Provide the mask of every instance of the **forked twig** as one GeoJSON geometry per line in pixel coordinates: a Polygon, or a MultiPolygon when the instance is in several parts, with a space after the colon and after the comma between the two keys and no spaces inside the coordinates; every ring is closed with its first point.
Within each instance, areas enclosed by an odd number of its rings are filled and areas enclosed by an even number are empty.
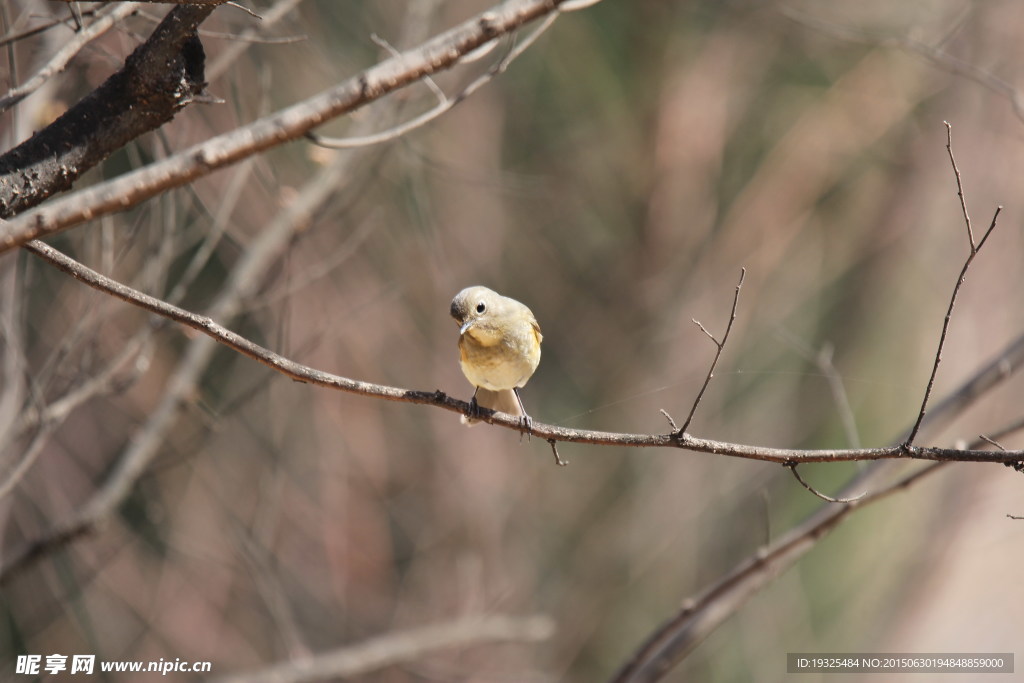
{"type": "MultiPolygon", "coordinates": [[[[331,149],[346,149],[383,143],[396,139],[436,119],[469,97],[482,87],[504,72],[510,64],[531,46],[554,22],[560,16],[558,11],[547,16],[539,26],[531,32],[527,38],[512,49],[485,72],[452,97],[448,97],[430,76],[424,79],[425,84],[437,98],[437,104],[427,111],[407,121],[380,132],[363,136],[335,138],[326,137],[312,131],[305,132],[305,137],[319,146],[331,149]]],[[[399,54],[395,49],[378,36],[372,35],[374,42],[390,52],[393,57],[399,54]]]]}
{"type": "Polygon", "coordinates": [[[916,421],[903,445],[905,450],[909,451],[918,433],[925,416],[929,400],[940,363],[953,310],[961,287],[965,280],[966,274],[976,255],[984,245],[994,229],[1003,206],[997,206],[989,226],[979,242],[975,241],[963,193],[959,170],[956,165],[951,146],[951,126],[947,121],[947,147],[957,181],[958,191],[960,197],[962,210],[970,243],[970,252],[964,263],[953,290],[944,320],[938,346],[922,403],[916,421]]]}
{"type": "Polygon", "coordinates": [[[90,42],[110,29],[117,23],[138,10],[138,3],[126,3],[102,9],[96,12],[96,20],[77,33],[63,45],[61,49],[36,73],[19,86],[12,88],[0,97],[0,112],[5,111],[37,90],[50,78],[66,69],[71,60],[90,42]]]}
{"type": "MultiPolygon", "coordinates": [[[[679,436],[684,435],[693,418],[707,388],[714,375],[714,371],[721,356],[736,318],[740,292],[744,282],[746,271],[745,266],[741,271],[739,281],[736,287],[729,321],[721,341],[719,341],[696,319],[692,320],[717,347],[716,353],[700,390],[682,427],[675,432],[679,436]]],[[[665,411],[661,411],[672,423],[672,421],[665,411]]]]}

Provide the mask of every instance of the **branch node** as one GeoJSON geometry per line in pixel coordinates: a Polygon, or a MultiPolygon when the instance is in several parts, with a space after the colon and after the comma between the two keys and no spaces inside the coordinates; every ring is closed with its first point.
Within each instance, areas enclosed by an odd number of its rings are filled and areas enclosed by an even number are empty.
{"type": "Polygon", "coordinates": [[[694,318],[691,318],[691,322],[698,326],[699,329],[717,346],[721,348],[722,344],[705,328],[701,322],[694,318]]]}

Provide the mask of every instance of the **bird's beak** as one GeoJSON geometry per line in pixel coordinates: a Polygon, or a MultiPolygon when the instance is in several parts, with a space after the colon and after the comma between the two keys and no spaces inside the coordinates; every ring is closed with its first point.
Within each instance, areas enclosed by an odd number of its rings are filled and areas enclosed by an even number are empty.
{"type": "Polygon", "coordinates": [[[468,320],[460,327],[460,334],[465,334],[468,329],[474,324],[474,320],[468,320]]]}

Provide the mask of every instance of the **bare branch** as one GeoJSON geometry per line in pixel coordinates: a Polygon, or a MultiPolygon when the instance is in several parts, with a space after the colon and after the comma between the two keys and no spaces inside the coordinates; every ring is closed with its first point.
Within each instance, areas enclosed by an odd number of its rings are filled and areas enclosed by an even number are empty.
{"type": "MultiPolygon", "coordinates": [[[[395,58],[390,58],[337,86],[270,116],[192,147],[177,155],[65,198],[50,202],[0,225],[0,253],[43,236],[56,233],[97,217],[129,208],[165,190],[182,185],[254,154],[297,138],[325,122],[378,99],[426,76],[451,67],[465,55],[485,44],[557,9],[560,0],[520,0],[495,7],[395,58]]],[[[193,7],[193,11],[212,11],[211,7],[193,7]]],[[[184,4],[173,11],[192,7],[184,4]]]]}
{"type": "MultiPolygon", "coordinates": [[[[51,432],[77,408],[94,397],[123,389],[140,376],[148,366],[149,340],[152,330],[146,327],[125,345],[119,353],[101,371],[61,397],[40,408],[24,410],[20,415],[14,429],[14,438],[22,437],[37,428],[41,434],[51,432]],[[135,360],[133,369],[123,375],[118,375],[130,360],[135,360]]],[[[18,462],[6,468],[0,482],[0,499],[5,498],[32,464],[38,452],[28,448],[18,462]]]]}
{"type": "Polygon", "coordinates": [[[356,644],[306,658],[274,665],[258,671],[214,679],[219,683],[299,683],[308,681],[356,677],[393,665],[410,661],[437,650],[474,645],[491,642],[535,642],[549,639],[554,634],[554,622],[547,616],[516,617],[497,615],[486,615],[393,632],[356,644]]]}
{"type": "Polygon", "coordinates": [[[997,206],[990,224],[978,245],[978,249],[982,248],[996,226],[998,217],[1004,207],[1000,205],[997,206]]]}
{"type": "Polygon", "coordinates": [[[228,46],[210,63],[207,71],[210,82],[214,82],[249,48],[251,43],[267,32],[299,5],[303,0],[278,0],[274,5],[264,12],[262,20],[248,28],[239,35],[231,36],[231,40],[236,41],[228,46]]]}
{"type": "Polygon", "coordinates": [[[124,3],[99,10],[96,14],[97,18],[72,36],[65,44],[43,67],[21,85],[13,88],[0,98],[0,112],[5,111],[35,91],[54,75],[64,70],[73,57],[78,54],[85,45],[104,33],[120,21],[134,13],[138,7],[136,3],[124,3]]]}
{"type": "MultiPolygon", "coordinates": [[[[395,401],[433,406],[468,416],[472,410],[470,403],[453,398],[440,391],[413,390],[351,379],[306,366],[263,347],[215,322],[211,317],[196,314],[141,292],[97,273],[42,242],[35,241],[26,245],[26,249],[91,287],[201,332],[216,341],[294,380],[355,394],[395,401]]],[[[622,433],[575,429],[534,422],[528,429],[518,418],[502,413],[494,412],[475,415],[479,420],[550,440],[566,442],[646,448],[673,448],[785,464],[791,462],[836,462],[909,458],[921,460],[979,462],[1013,462],[1024,458],[1024,451],[994,452],[990,451],[901,445],[875,448],[806,450],[773,448],[731,443],[699,438],[685,433],[653,434],[622,433]]],[[[999,360],[1004,367],[1016,367],[1024,358],[1024,336],[1019,341],[1019,355],[999,360]]]]}
{"type": "Polygon", "coordinates": [[[943,122],[947,129],[947,140],[946,147],[951,164],[955,175],[959,199],[964,219],[969,240],[969,244],[971,253],[975,252],[977,248],[963,190],[961,175],[956,163],[951,146],[951,125],[946,121],[943,122]]]}
{"type": "MultiPolygon", "coordinates": [[[[793,564],[825,535],[856,509],[886,497],[945,467],[949,462],[936,462],[875,493],[853,499],[844,507],[826,506],[776,542],[752,555],[695,599],[687,600],[679,613],[654,630],[612,679],[612,683],[650,682],[658,680],[698,644],[728,616],[732,614],[775,575],[793,564]]],[[[1024,335],[1022,335],[926,416],[923,408],[903,445],[911,453],[914,449],[908,445],[926,421],[933,422],[964,410],[986,391],[1003,381],[1024,359],[1024,335]]],[[[889,463],[875,462],[845,487],[844,492],[862,491],[880,480],[890,470],[889,463]]],[[[968,264],[977,252],[972,250],[968,264]]],[[[956,287],[964,280],[962,272],[956,287]]],[[[982,243],[992,231],[991,225],[982,243]]],[[[1009,467],[1020,463],[1006,462],[1009,467]]]]}
{"type": "MultiPolygon", "coordinates": [[[[55,193],[67,189],[83,173],[135,138],[164,124],[203,91],[205,53],[194,29],[213,12],[214,6],[182,5],[171,10],[146,41],[135,49],[119,71],[48,126],[0,157],[0,218],[13,216],[41,203],[55,193]]],[[[18,230],[16,221],[0,225],[0,240],[5,250],[22,243],[14,236],[26,230],[38,236],[52,232],[45,215],[34,213],[28,217],[32,226],[18,230]]],[[[75,195],[65,200],[75,201],[75,195]]]]}
{"type": "Polygon", "coordinates": [[[869,32],[820,20],[800,11],[785,7],[780,7],[779,11],[789,19],[840,39],[899,49],[922,58],[934,65],[954,75],[966,78],[1008,100],[1017,118],[1024,121],[1024,95],[1010,83],[933,45],[909,38],[896,38],[880,37],[869,32]]]}
{"type": "MultiPolygon", "coordinates": [[[[344,149],[378,144],[396,139],[436,119],[463,101],[506,70],[511,63],[531,46],[554,22],[560,14],[556,12],[546,17],[540,26],[486,72],[468,85],[456,95],[450,98],[445,95],[431,78],[426,78],[425,82],[438,97],[438,104],[426,112],[408,121],[384,131],[366,136],[343,138],[330,138],[307,132],[306,137],[321,146],[334,149],[344,149]]],[[[393,51],[390,45],[375,36],[375,41],[393,51]]]]}
{"type": "MultiPolygon", "coordinates": [[[[654,630],[610,681],[610,683],[651,683],[658,680],[690,652],[712,631],[774,577],[792,565],[855,510],[888,497],[949,465],[949,462],[934,462],[900,479],[896,483],[855,499],[845,506],[824,505],[802,523],[774,542],[759,549],[695,597],[685,600],[682,609],[654,630]]],[[[928,417],[928,422],[950,419],[968,408],[976,398],[1006,378],[1006,372],[995,370],[1007,359],[1014,358],[1014,366],[1024,360],[1024,334],[978,372],[949,397],[938,404],[928,417]]],[[[865,490],[879,483],[889,475],[896,463],[876,462],[857,475],[843,489],[844,494],[865,490]]],[[[999,438],[1024,427],[1020,422],[995,433],[999,438]]]]}
{"type": "Polygon", "coordinates": [[[829,503],[843,503],[847,504],[855,502],[864,497],[867,493],[861,493],[860,495],[852,497],[834,498],[820,492],[813,487],[802,478],[797,469],[798,465],[791,462],[783,465],[790,470],[798,482],[806,489],[817,497],[829,503]]]}
{"type": "MultiPolygon", "coordinates": [[[[91,533],[118,508],[164,443],[166,434],[174,425],[182,407],[188,404],[217,347],[209,337],[199,337],[190,341],[177,367],[171,375],[161,401],[134,435],[102,485],[74,514],[56,523],[43,534],[6,557],[0,571],[0,585],[43,557],[87,534],[91,533]]],[[[312,212],[335,193],[343,176],[360,155],[351,154],[338,156],[305,185],[294,200],[269,222],[245,252],[210,308],[211,314],[228,320],[237,315],[258,285],[266,271],[277,259],[298,225],[304,224],[312,212]]],[[[118,283],[114,283],[123,294],[146,298],[143,294],[118,283]]],[[[44,254],[51,248],[36,242],[29,250],[44,254]]],[[[196,320],[203,317],[185,312],[196,320]]],[[[71,264],[77,263],[64,257],[71,264]]]]}
{"type": "Polygon", "coordinates": [[[979,435],[979,439],[993,446],[1002,451],[1007,449],[994,439],[989,437],[985,435],[979,435]]]}
{"type": "Polygon", "coordinates": [[[557,449],[557,441],[554,439],[547,439],[548,442],[551,448],[556,464],[563,467],[568,465],[570,463],[566,460],[563,460],[560,456],[557,449]]]}
{"type": "MultiPolygon", "coordinates": [[[[68,21],[59,19],[54,19],[14,34],[7,34],[0,38],[0,47],[5,47],[14,43],[47,31],[57,26],[67,25],[68,21]]],[[[88,10],[80,13],[84,17],[92,17],[97,15],[96,11],[88,10]]],[[[7,4],[0,7],[0,16],[5,16],[3,13],[7,10],[7,4]]],[[[12,82],[16,82],[17,78],[12,78],[12,82]]],[[[5,18],[5,25],[9,23],[5,18]]]]}
{"type": "Polygon", "coordinates": [[[720,343],[699,321],[692,320],[717,347],[716,353],[700,390],[685,421],[677,433],[681,437],[685,437],[686,431],[690,424],[714,374],[715,369],[720,358],[736,318],[740,292],[745,279],[746,269],[741,267],[741,274],[735,292],[729,321],[722,339],[720,343]]]}
{"type": "Polygon", "coordinates": [[[951,318],[959,292],[965,280],[967,272],[979,250],[987,241],[995,227],[1002,207],[998,206],[995,211],[990,225],[979,243],[975,246],[974,237],[970,227],[970,222],[963,196],[959,171],[956,166],[949,141],[950,127],[947,122],[947,147],[956,177],[963,210],[963,215],[967,225],[970,242],[970,250],[955,284],[944,319],[938,345],[930,375],[917,419],[910,431],[904,446],[910,448],[916,437],[926,414],[928,403],[941,360],[945,342],[951,318]]]}

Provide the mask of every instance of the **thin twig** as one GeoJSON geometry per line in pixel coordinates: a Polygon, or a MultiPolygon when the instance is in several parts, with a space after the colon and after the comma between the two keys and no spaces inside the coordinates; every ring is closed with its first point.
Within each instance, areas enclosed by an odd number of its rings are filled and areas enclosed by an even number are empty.
{"type": "Polygon", "coordinates": [[[977,249],[970,218],[969,216],[960,173],[955,160],[951,144],[951,125],[946,121],[943,122],[947,129],[947,140],[946,147],[951,164],[955,175],[959,199],[968,235],[970,251],[974,253],[977,249]]]}
{"type": "MultiPolygon", "coordinates": [[[[963,199],[960,175],[954,160],[950,143],[946,143],[957,181],[958,191],[961,198],[964,219],[966,224],[970,241],[970,250],[955,284],[944,319],[938,345],[929,379],[917,418],[904,444],[905,448],[910,451],[926,414],[928,403],[942,358],[942,354],[952,315],[960,290],[965,280],[967,272],[980,249],[984,246],[996,225],[1002,206],[997,206],[990,224],[979,243],[975,244],[966,205],[963,199]]],[[[950,127],[947,122],[947,142],[949,139],[950,127]]]]}
{"type": "MultiPolygon", "coordinates": [[[[237,2],[220,0],[222,3],[240,10],[256,19],[262,19],[262,16],[252,10],[237,2]]],[[[185,0],[158,0],[162,2],[182,2],[185,0]]],[[[209,0],[212,2],[216,3],[216,0],[209,0]]],[[[150,2],[154,0],[146,0],[150,2]]]]}
{"type": "Polygon", "coordinates": [[[557,441],[554,439],[547,439],[552,451],[556,464],[563,467],[568,465],[570,463],[566,460],[563,460],[560,456],[557,449],[557,441]]]}
{"type": "Polygon", "coordinates": [[[867,494],[865,492],[853,497],[843,497],[841,498],[831,497],[818,491],[802,478],[797,469],[799,463],[791,462],[783,465],[790,470],[798,482],[806,489],[817,497],[829,503],[839,503],[848,504],[853,503],[863,498],[867,494]]]}
{"type": "Polygon", "coordinates": [[[51,59],[38,71],[21,85],[11,89],[0,99],[0,112],[3,112],[35,91],[54,75],[64,70],[73,57],[87,44],[107,31],[117,23],[136,11],[138,7],[137,3],[124,3],[97,11],[97,18],[82,30],[75,33],[51,59]]]}
{"type": "Polygon", "coordinates": [[[927,407],[941,361],[945,343],[952,315],[961,287],[965,281],[967,272],[979,250],[988,238],[1003,207],[999,206],[996,210],[989,228],[978,245],[968,256],[956,281],[943,322],[937,350],[935,355],[931,372],[916,422],[910,432],[904,445],[909,452],[916,437],[927,411],[927,407]]]}
{"type": "MultiPolygon", "coordinates": [[[[18,33],[14,34],[5,33],[0,40],[0,47],[5,47],[11,44],[34,36],[47,31],[55,27],[69,24],[67,20],[54,18],[33,27],[23,30],[18,33]]],[[[98,13],[93,10],[86,10],[81,12],[82,18],[87,17],[92,18],[98,13]]],[[[0,12],[5,12],[9,5],[6,3],[0,8],[0,12]]],[[[12,82],[16,82],[16,79],[11,78],[12,82]]]]}
{"type": "MultiPolygon", "coordinates": [[[[401,53],[384,38],[375,33],[371,33],[370,37],[373,42],[386,51],[392,57],[400,57],[401,53]]],[[[423,79],[424,83],[440,102],[444,102],[447,98],[442,89],[437,83],[433,77],[428,75],[423,79]]]]}
{"type": "MultiPolygon", "coordinates": [[[[517,45],[504,57],[493,66],[450,99],[431,78],[425,78],[425,83],[437,97],[439,103],[429,110],[410,120],[383,131],[365,136],[334,138],[322,136],[313,132],[306,133],[305,137],[320,146],[332,149],[347,149],[384,143],[398,138],[436,119],[463,101],[506,70],[508,66],[538,39],[554,22],[560,14],[556,12],[547,16],[540,26],[536,29],[521,43],[517,45]]],[[[394,49],[379,37],[371,36],[376,43],[394,53],[394,49]]]]}
{"type": "Polygon", "coordinates": [[[737,309],[741,289],[745,279],[746,270],[742,267],[739,281],[736,287],[729,321],[722,339],[720,343],[698,320],[692,320],[716,346],[716,353],[700,390],[685,421],[677,433],[681,437],[685,434],[708,387],[710,382],[714,375],[714,371],[721,356],[730,333],[737,316],[737,309]]]}
{"type": "MultiPolygon", "coordinates": [[[[30,431],[44,425],[53,425],[61,423],[79,406],[97,396],[123,390],[142,374],[149,367],[149,338],[153,330],[151,326],[142,330],[125,343],[117,355],[101,370],[80,385],[70,390],[58,399],[51,401],[44,406],[26,410],[21,413],[16,423],[15,437],[22,437],[30,431]],[[130,368],[121,375],[122,369],[128,365],[128,361],[133,361],[130,368]]],[[[0,499],[6,486],[0,483],[0,499]]],[[[161,321],[166,319],[154,318],[161,321]]]]}
{"type": "Polygon", "coordinates": [[[977,247],[980,250],[984,245],[995,228],[998,217],[1004,206],[998,205],[989,226],[983,236],[977,247]]]}
{"type": "Polygon", "coordinates": [[[232,42],[225,46],[209,65],[207,69],[207,78],[212,83],[216,82],[237,59],[256,42],[259,36],[268,32],[281,20],[289,15],[303,0],[278,0],[275,4],[265,11],[263,19],[252,24],[239,34],[233,37],[232,42]]]}
{"type": "Polygon", "coordinates": [[[893,38],[875,35],[869,32],[820,20],[802,12],[783,7],[779,11],[789,19],[840,39],[899,49],[920,57],[954,75],[963,77],[978,84],[1008,100],[1015,114],[1020,120],[1024,121],[1024,95],[1010,83],[933,45],[908,38],[893,38]]]}
{"type": "Polygon", "coordinates": [[[995,440],[985,435],[979,435],[979,439],[983,441],[992,445],[997,448],[1001,451],[1005,451],[1007,449],[995,440]]]}
{"type": "MultiPolygon", "coordinates": [[[[1001,451],[1006,451],[1007,449],[998,441],[996,439],[986,435],[979,435],[978,439],[990,444],[1001,451]]],[[[1016,461],[1018,462],[1005,463],[1003,464],[1019,473],[1024,473],[1024,461],[1016,461]]],[[[1014,430],[1024,428],[1024,420],[1020,420],[1014,427],[1014,430]]]]}

